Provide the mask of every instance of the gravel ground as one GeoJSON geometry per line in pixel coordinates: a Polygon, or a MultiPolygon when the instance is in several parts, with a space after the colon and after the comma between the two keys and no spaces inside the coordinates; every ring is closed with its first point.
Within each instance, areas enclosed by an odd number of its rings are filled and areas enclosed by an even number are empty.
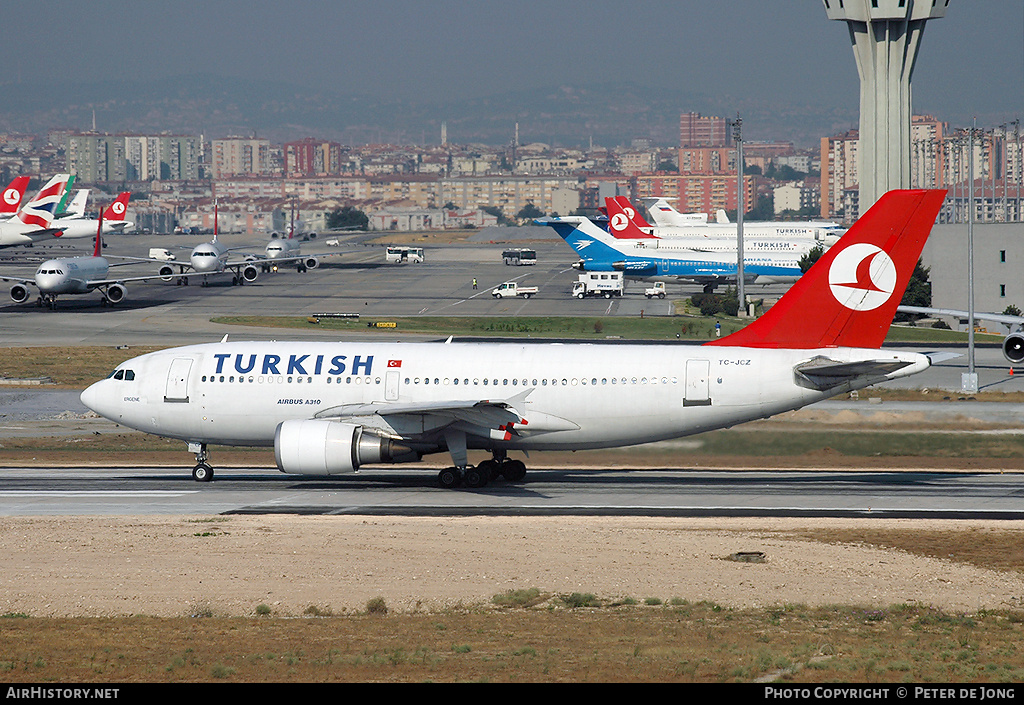
{"type": "Polygon", "coordinates": [[[235,516],[227,517],[11,517],[0,519],[0,554],[5,557],[0,587],[0,612],[50,616],[186,615],[199,612],[225,616],[253,614],[259,605],[269,605],[277,615],[299,615],[311,606],[337,613],[363,610],[368,600],[382,596],[391,610],[409,611],[485,602],[503,591],[535,587],[555,593],[592,593],[602,598],[707,600],[729,607],[845,604],[879,608],[905,603],[917,603],[956,612],[1020,607],[1024,594],[1024,575],[859,545],[829,544],[800,538],[791,533],[817,527],[966,530],[1009,531],[1008,540],[1020,541],[1020,527],[1013,523],[876,520],[692,519],[636,518],[416,518],[235,516]],[[764,563],[740,562],[728,558],[739,552],[764,552],[764,563]]]}

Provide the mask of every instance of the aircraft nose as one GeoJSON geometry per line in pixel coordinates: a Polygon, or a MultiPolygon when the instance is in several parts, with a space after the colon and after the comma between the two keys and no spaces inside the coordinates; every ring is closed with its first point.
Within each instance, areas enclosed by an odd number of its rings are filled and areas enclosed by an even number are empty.
{"type": "Polygon", "coordinates": [[[104,379],[91,385],[82,392],[80,396],[81,402],[89,409],[102,416],[108,416],[104,413],[105,401],[106,397],[103,393],[104,379]]]}

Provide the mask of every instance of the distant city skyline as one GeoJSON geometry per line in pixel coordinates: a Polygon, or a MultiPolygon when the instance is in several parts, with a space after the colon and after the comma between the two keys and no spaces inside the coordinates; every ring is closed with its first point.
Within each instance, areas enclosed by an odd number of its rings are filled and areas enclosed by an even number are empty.
{"type": "MultiPolygon", "coordinates": [[[[369,98],[436,103],[456,94],[461,100],[557,86],[581,87],[621,82],[679,92],[718,96],[720,105],[765,106],[770,110],[812,104],[855,127],[858,108],[858,76],[845,24],[828,20],[821,0],[643,1],[629,5],[603,0],[587,2],[511,0],[501,3],[395,0],[290,3],[230,0],[203,3],[101,0],[83,4],[44,0],[4,8],[5,38],[0,44],[0,61],[4,67],[0,86],[31,86],[37,103],[46,101],[46,85],[74,80],[85,82],[140,82],[201,73],[229,78],[277,81],[369,98]]],[[[1020,118],[1024,108],[1024,4],[1017,0],[951,0],[946,17],[928,24],[914,75],[913,111],[963,126],[973,119],[990,126],[1020,118]]],[[[61,94],[54,92],[54,108],[60,108],[61,94]]],[[[684,103],[678,111],[700,110],[684,103]]]]}

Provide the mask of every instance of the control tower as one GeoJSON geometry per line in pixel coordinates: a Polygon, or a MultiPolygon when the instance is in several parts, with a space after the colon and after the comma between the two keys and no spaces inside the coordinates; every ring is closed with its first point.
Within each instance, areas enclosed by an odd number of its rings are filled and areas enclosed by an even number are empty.
{"type": "Polygon", "coordinates": [[[861,83],[858,156],[859,190],[859,210],[862,215],[888,190],[909,187],[911,182],[911,79],[926,21],[944,17],[949,0],[823,0],[828,19],[847,22],[861,83]]]}

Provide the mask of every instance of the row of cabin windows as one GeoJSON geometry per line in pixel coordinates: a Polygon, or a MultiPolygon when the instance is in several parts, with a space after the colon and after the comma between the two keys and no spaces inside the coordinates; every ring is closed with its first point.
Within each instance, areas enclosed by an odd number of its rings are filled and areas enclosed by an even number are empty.
{"type": "MultiPolygon", "coordinates": [[[[677,377],[657,377],[610,378],[579,378],[525,379],[499,379],[475,378],[471,381],[473,385],[512,386],[565,386],[590,385],[594,386],[612,384],[659,384],[677,384],[677,377]]],[[[406,385],[411,384],[450,384],[459,385],[461,379],[435,378],[412,378],[406,377],[404,381],[406,385]]],[[[464,378],[461,383],[466,386],[471,383],[470,379],[464,378]]]]}
{"type": "MultiPolygon", "coordinates": [[[[637,384],[678,384],[677,377],[653,377],[590,378],[532,379],[499,379],[462,378],[404,378],[405,384],[443,385],[506,386],[534,386],[559,386],[637,384]]],[[[251,383],[313,383],[313,377],[291,376],[263,376],[203,375],[202,382],[251,383]]],[[[381,384],[381,378],[357,377],[344,377],[345,384],[381,384]]],[[[331,385],[333,378],[328,376],[325,381],[331,385]]],[[[134,374],[129,370],[130,377],[125,379],[134,379],[134,374]]],[[[119,371],[113,376],[120,380],[119,371]]],[[[341,384],[343,379],[337,378],[336,383],[341,384]]]]}

